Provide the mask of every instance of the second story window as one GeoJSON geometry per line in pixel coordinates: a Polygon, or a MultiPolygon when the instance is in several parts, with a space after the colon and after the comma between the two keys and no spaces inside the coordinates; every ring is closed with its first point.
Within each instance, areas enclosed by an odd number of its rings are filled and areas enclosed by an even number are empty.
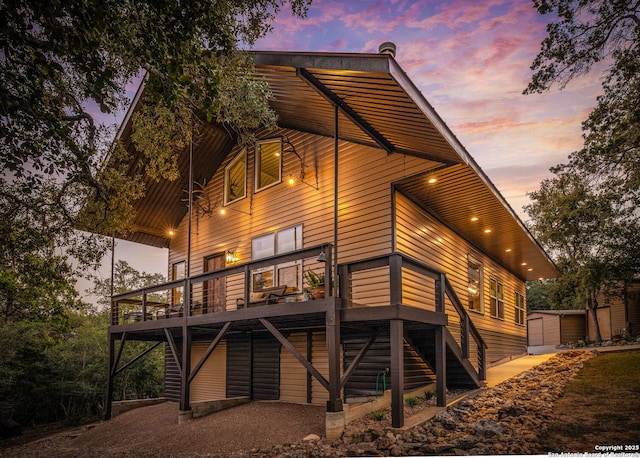
{"type": "Polygon", "coordinates": [[[468,309],[481,313],[483,312],[482,301],[482,265],[470,256],[468,259],[468,309]]]}
{"type": "Polygon", "coordinates": [[[279,139],[264,140],[256,143],[255,164],[255,192],[265,189],[281,182],[282,168],[282,141],[279,139]]]}
{"type": "Polygon", "coordinates": [[[504,285],[496,279],[492,278],[489,281],[490,308],[490,312],[491,316],[497,318],[504,319],[504,285]]]}
{"type": "Polygon", "coordinates": [[[224,204],[227,205],[245,197],[246,197],[246,151],[244,150],[234,158],[225,168],[224,183],[224,204]]]}
{"type": "MultiPolygon", "coordinates": [[[[253,293],[269,287],[287,285],[287,292],[300,292],[302,283],[302,267],[300,262],[296,261],[267,267],[252,271],[252,282],[251,289],[253,293]]],[[[302,248],[302,225],[297,225],[289,228],[274,232],[252,239],[252,260],[258,259],[294,251],[298,250],[302,248]]]]}
{"type": "Polygon", "coordinates": [[[515,292],[515,320],[516,324],[524,326],[525,324],[525,316],[526,312],[525,301],[524,295],[518,292],[515,292]]]}

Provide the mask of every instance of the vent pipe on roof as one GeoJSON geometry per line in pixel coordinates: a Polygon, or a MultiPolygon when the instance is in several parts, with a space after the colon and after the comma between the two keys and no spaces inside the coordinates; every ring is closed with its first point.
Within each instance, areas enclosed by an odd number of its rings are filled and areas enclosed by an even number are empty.
{"type": "Polygon", "coordinates": [[[391,42],[384,42],[379,46],[379,50],[378,50],[380,54],[388,54],[395,58],[396,54],[396,47],[395,43],[391,42]]]}

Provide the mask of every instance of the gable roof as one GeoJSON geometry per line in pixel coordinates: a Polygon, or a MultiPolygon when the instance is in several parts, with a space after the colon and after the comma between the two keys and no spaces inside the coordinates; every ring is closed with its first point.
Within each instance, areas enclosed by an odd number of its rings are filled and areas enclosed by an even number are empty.
{"type": "MultiPolygon", "coordinates": [[[[556,267],[485,174],[392,57],[387,54],[284,52],[265,51],[253,53],[257,73],[267,81],[274,96],[271,106],[277,114],[280,127],[328,136],[334,136],[336,107],[338,112],[338,133],[341,140],[379,147],[391,154],[406,154],[437,162],[442,166],[435,171],[438,181],[436,186],[426,187],[423,177],[414,177],[398,184],[398,189],[406,193],[457,232],[524,279],[550,278],[560,275],[556,267]],[[470,222],[471,216],[481,218],[477,225],[470,222]],[[488,236],[483,230],[491,223],[492,232],[488,236]]],[[[138,213],[136,231],[128,236],[129,240],[156,246],[167,246],[166,228],[175,227],[186,213],[181,189],[187,189],[188,171],[183,160],[179,179],[172,183],[148,183],[147,196],[136,203],[138,213]]],[[[194,147],[194,169],[199,173],[193,178],[200,182],[209,180],[236,142],[223,128],[208,125],[203,128],[201,139],[194,147]]],[[[128,115],[119,134],[128,143],[131,123],[128,115]]],[[[136,98],[130,111],[135,110],[136,98]]]]}

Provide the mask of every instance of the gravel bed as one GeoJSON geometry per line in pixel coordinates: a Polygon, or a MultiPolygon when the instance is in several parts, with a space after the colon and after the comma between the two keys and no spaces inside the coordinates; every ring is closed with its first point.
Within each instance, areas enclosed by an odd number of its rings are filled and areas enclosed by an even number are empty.
{"type": "Polygon", "coordinates": [[[254,402],[177,425],[178,406],[172,402],[142,408],[127,412],[109,421],[65,431],[24,445],[0,450],[0,457],[188,457],[297,457],[467,455],[507,454],[524,455],[541,453],[536,434],[550,418],[554,401],[560,396],[565,385],[596,352],[570,351],[559,353],[549,360],[472,398],[464,399],[443,411],[430,420],[402,432],[392,431],[382,423],[369,419],[350,425],[342,439],[333,442],[322,438],[324,430],[324,407],[273,402],[254,402]]]}

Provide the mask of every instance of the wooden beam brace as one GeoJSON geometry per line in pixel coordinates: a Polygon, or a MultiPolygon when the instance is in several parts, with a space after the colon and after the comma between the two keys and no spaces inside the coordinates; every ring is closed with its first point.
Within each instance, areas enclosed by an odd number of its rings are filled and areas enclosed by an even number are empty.
{"type": "Polygon", "coordinates": [[[189,375],[188,380],[190,384],[211,354],[215,349],[219,343],[226,334],[232,323],[231,322],[227,322],[216,336],[196,365],[195,367],[189,375]]]}
{"type": "Polygon", "coordinates": [[[271,322],[263,318],[258,319],[264,327],[294,356],[307,370],[312,376],[314,376],[325,389],[329,390],[329,383],[311,363],[293,346],[290,341],[286,338],[275,328],[271,322]]]}
{"type": "Polygon", "coordinates": [[[365,120],[349,105],[341,98],[328,88],[317,78],[305,68],[296,68],[297,73],[313,88],[321,95],[337,107],[355,124],[368,135],[383,149],[389,154],[396,151],[396,147],[385,137],[365,120]]]}
{"type": "Polygon", "coordinates": [[[372,345],[375,341],[378,335],[378,331],[376,329],[373,333],[368,340],[355,357],[345,371],[340,381],[340,388],[342,389],[346,384],[372,345]]]}
{"type": "Polygon", "coordinates": [[[116,375],[117,371],[117,367],[120,361],[124,346],[126,341],[127,334],[125,331],[122,335],[120,345],[118,349],[118,351],[112,366],[111,367],[111,376],[113,377],[116,375]]]}
{"type": "Polygon", "coordinates": [[[118,374],[133,364],[153,350],[159,346],[159,345],[164,342],[160,341],[153,345],[142,352],[134,358],[121,367],[117,369],[114,375],[118,374]]]}
{"type": "Polygon", "coordinates": [[[173,357],[176,364],[180,373],[182,373],[182,366],[179,359],[178,354],[177,348],[175,342],[171,333],[166,327],[164,331],[168,343],[173,357]]]}

